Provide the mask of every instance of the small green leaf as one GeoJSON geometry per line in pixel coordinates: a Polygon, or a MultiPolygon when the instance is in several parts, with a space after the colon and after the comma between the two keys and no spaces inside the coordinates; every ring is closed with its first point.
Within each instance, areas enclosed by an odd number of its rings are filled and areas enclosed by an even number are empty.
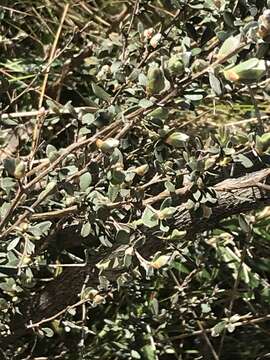
{"type": "Polygon", "coordinates": [[[210,85],[214,93],[218,96],[222,95],[222,90],[220,80],[211,72],[209,72],[209,79],[210,85]]]}
{"type": "Polygon", "coordinates": [[[18,237],[14,239],[8,244],[7,249],[7,251],[11,251],[11,250],[15,249],[18,244],[20,240],[20,238],[18,237]]]}
{"type": "Polygon", "coordinates": [[[151,207],[147,206],[144,211],[142,217],[142,221],[144,225],[150,228],[151,228],[158,225],[158,219],[156,215],[156,211],[154,211],[151,207]]]}
{"type": "Polygon", "coordinates": [[[42,328],[41,330],[44,334],[45,336],[50,338],[54,336],[54,333],[52,329],[50,328],[42,328]]]}
{"type": "MultiPolygon", "coordinates": [[[[224,57],[230,53],[239,46],[240,42],[240,36],[238,35],[236,36],[231,36],[224,41],[217,55],[218,60],[219,59],[224,57]]],[[[235,63],[236,59],[237,59],[237,55],[235,55],[231,57],[226,61],[232,62],[230,63],[235,63]]]]}
{"type": "Polygon", "coordinates": [[[81,122],[82,120],[82,124],[90,125],[94,123],[95,122],[95,118],[94,114],[90,113],[85,113],[87,114],[82,115],[81,122]]]}
{"type": "Polygon", "coordinates": [[[148,114],[147,117],[156,118],[160,119],[165,120],[168,118],[169,112],[166,108],[162,107],[159,107],[155,109],[148,114]]]}
{"type": "Polygon", "coordinates": [[[177,148],[180,147],[184,147],[188,140],[189,140],[189,136],[187,134],[179,132],[174,132],[168,136],[164,142],[172,146],[177,148]]]}
{"type": "Polygon", "coordinates": [[[99,99],[109,102],[109,101],[111,97],[103,88],[98,85],[94,83],[91,84],[93,92],[99,99]]]}
{"type": "Polygon", "coordinates": [[[224,321],[222,321],[220,322],[214,326],[211,330],[211,336],[216,337],[218,337],[224,330],[226,326],[226,322],[224,321]]]}
{"type": "Polygon", "coordinates": [[[141,358],[140,354],[136,351],[135,350],[131,350],[131,355],[132,359],[141,359],[141,358]]]}
{"type": "Polygon", "coordinates": [[[250,226],[245,217],[243,216],[245,215],[239,214],[238,218],[239,224],[241,228],[245,233],[249,233],[250,231],[250,226]]]}
{"type": "Polygon", "coordinates": [[[58,157],[59,155],[57,150],[53,145],[49,144],[48,144],[46,148],[46,154],[48,158],[51,161],[49,162],[54,162],[58,157]]]}
{"type": "Polygon", "coordinates": [[[147,99],[143,99],[139,101],[139,106],[146,109],[147,108],[151,107],[153,104],[153,102],[147,99]]]}
{"type": "Polygon", "coordinates": [[[129,243],[130,236],[129,231],[128,231],[125,229],[121,229],[117,231],[116,238],[116,242],[122,243],[124,244],[129,243]]]}
{"type": "Polygon", "coordinates": [[[253,167],[253,163],[249,158],[242,154],[238,154],[234,156],[233,155],[233,160],[236,162],[238,162],[242,164],[245,168],[251,168],[253,167]]]}
{"type": "Polygon", "coordinates": [[[90,234],[91,230],[91,226],[90,222],[85,222],[87,223],[84,223],[81,229],[81,235],[82,237],[86,237],[90,234]]]}
{"type": "Polygon", "coordinates": [[[88,172],[84,173],[84,174],[80,176],[79,184],[81,192],[82,191],[86,191],[86,190],[90,185],[92,181],[92,177],[90,173],[88,172]]]}

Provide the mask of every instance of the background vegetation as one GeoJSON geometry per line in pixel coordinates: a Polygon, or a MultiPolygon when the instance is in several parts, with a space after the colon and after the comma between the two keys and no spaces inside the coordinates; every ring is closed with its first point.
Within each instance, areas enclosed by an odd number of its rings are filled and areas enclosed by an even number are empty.
{"type": "Polygon", "coordinates": [[[21,2],[2,0],[0,6],[0,71],[1,75],[0,186],[0,357],[4,359],[218,359],[260,360],[270,357],[269,228],[270,198],[267,177],[269,173],[269,82],[268,71],[270,18],[266,0],[176,0],[80,1],[28,0],[21,2]]]}

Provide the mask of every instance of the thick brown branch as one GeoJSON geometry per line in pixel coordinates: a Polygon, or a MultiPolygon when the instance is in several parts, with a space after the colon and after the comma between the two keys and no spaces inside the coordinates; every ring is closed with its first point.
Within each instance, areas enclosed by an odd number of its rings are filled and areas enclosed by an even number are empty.
{"type": "MultiPolygon", "coordinates": [[[[186,204],[180,206],[174,218],[170,220],[171,228],[176,228],[179,230],[186,230],[189,235],[212,229],[218,226],[221,220],[233,215],[257,209],[270,204],[270,192],[268,186],[261,186],[269,174],[270,169],[264,169],[250,175],[220,183],[215,186],[217,197],[217,204],[212,208],[212,212],[209,218],[202,218],[186,209],[186,204]]],[[[90,258],[87,266],[78,269],[70,268],[65,269],[60,277],[50,283],[43,289],[32,297],[31,305],[28,301],[26,308],[21,308],[28,324],[30,320],[34,321],[38,321],[45,317],[49,317],[78,301],[78,296],[87,274],[89,277],[88,286],[95,287],[98,285],[98,270],[95,265],[102,259],[110,259],[117,256],[123,252],[123,247],[118,245],[111,249],[105,249],[104,252],[90,258]]],[[[142,253],[144,257],[149,257],[159,250],[163,250],[167,243],[160,240],[154,235],[152,229],[145,229],[148,236],[146,243],[138,246],[137,250],[142,253]]],[[[127,270],[116,269],[108,272],[108,276],[111,280],[115,280],[120,273],[127,270]]],[[[79,236],[78,229],[72,234],[72,230],[70,230],[71,236],[77,235],[79,243],[79,236]]]]}

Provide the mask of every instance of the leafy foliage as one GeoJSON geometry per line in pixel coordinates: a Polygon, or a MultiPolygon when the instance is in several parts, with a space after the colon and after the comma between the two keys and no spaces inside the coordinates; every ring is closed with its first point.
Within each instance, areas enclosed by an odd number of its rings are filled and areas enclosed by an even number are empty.
{"type": "MultiPolygon", "coordinates": [[[[232,207],[230,216],[214,222],[220,200],[235,190],[217,190],[217,184],[269,167],[268,81],[270,22],[267,1],[194,0],[116,1],[27,1],[15,3],[7,0],[1,2],[1,70],[0,199],[0,351],[6,359],[52,358],[57,359],[263,359],[269,352],[269,206],[269,189],[262,183],[260,188],[263,193],[262,208],[243,213],[232,207]],[[205,228],[192,227],[193,219],[199,219],[205,228]]],[[[244,189],[239,200],[245,205],[247,201],[244,189]]]]}

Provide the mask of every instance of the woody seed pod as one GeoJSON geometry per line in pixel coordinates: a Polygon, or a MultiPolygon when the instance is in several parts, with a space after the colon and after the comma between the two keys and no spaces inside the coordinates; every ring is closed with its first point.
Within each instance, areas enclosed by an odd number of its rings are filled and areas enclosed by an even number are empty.
{"type": "Polygon", "coordinates": [[[165,81],[163,73],[161,69],[159,68],[149,68],[147,76],[147,80],[146,89],[148,95],[153,95],[158,94],[162,91],[165,86],[165,81]]]}
{"type": "Polygon", "coordinates": [[[168,69],[171,75],[178,76],[179,76],[183,75],[184,71],[184,65],[181,56],[178,54],[176,54],[171,56],[168,62],[168,69]]]}
{"type": "Polygon", "coordinates": [[[22,161],[21,161],[16,165],[14,173],[14,177],[19,180],[24,177],[25,173],[26,167],[25,163],[22,161]]]}
{"type": "Polygon", "coordinates": [[[225,69],[224,72],[224,77],[228,80],[232,82],[237,82],[241,83],[248,84],[258,81],[265,75],[266,71],[265,61],[256,58],[252,58],[239,64],[231,68],[225,69]]]}

